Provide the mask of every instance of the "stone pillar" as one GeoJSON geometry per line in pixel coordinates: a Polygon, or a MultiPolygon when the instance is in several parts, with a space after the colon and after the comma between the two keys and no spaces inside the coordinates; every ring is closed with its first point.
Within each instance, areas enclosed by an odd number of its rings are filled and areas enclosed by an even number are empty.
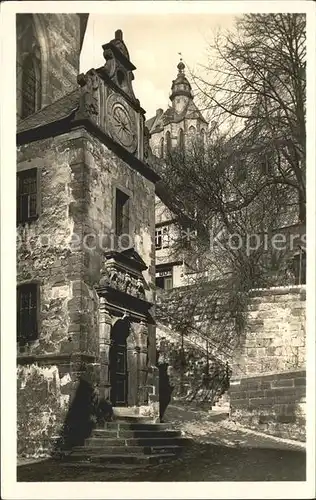
{"type": "Polygon", "coordinates": [[[99,322],[99,346],[100,368],[100,380],[99,387],[100,397],[104,397],[106,399],[110,399],[110,389],[111,387],[109,377],[109,354],[111,338],[112,319],[109,313],[106,308],[105,301],[104,297],[100,297],[99,322]]]}

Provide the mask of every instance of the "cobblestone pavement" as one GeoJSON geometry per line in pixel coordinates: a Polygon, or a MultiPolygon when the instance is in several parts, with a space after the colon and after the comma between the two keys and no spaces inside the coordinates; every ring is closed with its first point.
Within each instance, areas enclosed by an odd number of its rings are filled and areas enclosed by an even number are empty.
{"type": "Polygon", "coordinates": [[[63,467],[62,463],[54,462],[49,460],[18,467],[17,481],[136,481],[254,481],[305,481],[305,453],[301,451],[293,451],[274,449],[248,448],[234,448],[202,443],[195,441],[186,450],[181,458],[158,466],[131,470],[98,469],[92,466],[87,468],[76,466],[69,468],[63,467]]]}
{"type": "Polygon", "coordinates": [[[170,405],[165,416],[165,421],[181,429],[183,434],[196,440],[203,443],[222,445],[230,447],[239,447],[256,448],[305,451],[305,443],[293,440],[280,438],[248,429],[226,418],[223,412],[215,411],[202,411],[195,408],[185,407],[178,405],[170,405]]]}
{"type": "Polygon", "coordinates": [[[21,461],[17,471],[17,481],[305,481],[306,467],[304,443],[274,438],[247,430],[228,420],[218,421],[219,414],[214,412],[206,412],[172,405],[168,409],[164,420],[181,429],[184,435],[191,438],[191,444],[187,446],[184,452],[179,459],[164,463],[157,466],[143,467],[135,469],[122,468],[118,470],[105,468],[74,466],[70,468],[64,467],[62,463],[46,460],[38,462],[27,460],[21,461]]]}

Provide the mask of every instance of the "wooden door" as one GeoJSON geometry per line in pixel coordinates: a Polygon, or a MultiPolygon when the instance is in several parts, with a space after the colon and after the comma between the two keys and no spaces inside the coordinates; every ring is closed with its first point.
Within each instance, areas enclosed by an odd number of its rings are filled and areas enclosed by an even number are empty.
{"type": "Polygon", "coordinates": [[[114,328],[110,350],[110,381],[111,387],[110,398],[113,406],[126,406],[127,404],[128,391],[127,368],[127,353],[126,336],[123,331],[119,331],[119,324],[118,327],[114,328]]]}

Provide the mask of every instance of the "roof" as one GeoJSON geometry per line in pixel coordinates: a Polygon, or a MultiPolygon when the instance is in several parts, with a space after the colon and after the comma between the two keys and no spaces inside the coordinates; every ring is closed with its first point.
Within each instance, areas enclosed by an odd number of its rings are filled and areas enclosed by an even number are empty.
{"type": "Polygon", "coordinates": [[[29,130],[33,129],[52,123],[59,121],[69,116],[79,107],[80,89],[77,89],[72,92],[64,96],[58,100],[49,105],[45,107],[21,121],[17,125],[17,133],[25,132],[29,130]]]}
{"type": "Polygon", "coordinates": [[[170,123],[176,123],[181,121],[185,119],[198,119],[202,121],[206,124],[208,124],[207,120],[203,116],[199,109],[197,107],[193,100],[189,100],[182,113],[180,114],[176,113],[173,107],[168,107],[165,112],[158,116],[157,115],[151,118],[146,121],[146,125],[150,132],[154,133],[156,129],[160,131],[163,127],[170,123]]]}
{"type": "Polygon", "coordinates": [[[86,30],[89,16],[89,14],[76,14],[79,16],[80,20],[80,50],[81,50],[83,43],[86,30]]]}
{"type": "Polygon", "coordinates": [[[186,118],[200,119],[200,120],[205,122],[206,125],[208,123],[206,119],[205,119],[200,111],[192,99],[188,104],[185,111],[186,115],[186,118]]]}
{"type": "Polygon", "coordinates": [[[152,127],[156,119],[156,116],[155,116],[151,118],[146,121],[146,125],[149,130],[151,130],[152,127]]]}

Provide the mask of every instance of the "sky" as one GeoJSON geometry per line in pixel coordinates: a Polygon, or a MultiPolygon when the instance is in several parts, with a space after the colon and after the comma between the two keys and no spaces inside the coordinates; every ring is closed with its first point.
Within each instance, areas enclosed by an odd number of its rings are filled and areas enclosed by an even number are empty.
{"type": "Polygon", "coordinates": [[[152,14],[118,15],[90,14],[81,54],[80,71],[85,72],[92,68],[96,68],[104,64],[102,45],[114,38],[115,31],[120,28],[123,32],[123,38],[129,51],[131,61],[137,68],[134,72],[133,88],[136,96],[145,110],[147,119],[153,116],[158,108],[166,109],[170,102],[169,97],[172,81],[177,75],[177,65],[180,59],[179,51],[182,55],[183,61],[190,70],[201,69],[201,65],[206,64],[208,57],[208,41],[212,40],[213,33],[219,28],[230,29],[234,23],[234,14],[215,14],[210,12],[201,14],[152,14]]]}

